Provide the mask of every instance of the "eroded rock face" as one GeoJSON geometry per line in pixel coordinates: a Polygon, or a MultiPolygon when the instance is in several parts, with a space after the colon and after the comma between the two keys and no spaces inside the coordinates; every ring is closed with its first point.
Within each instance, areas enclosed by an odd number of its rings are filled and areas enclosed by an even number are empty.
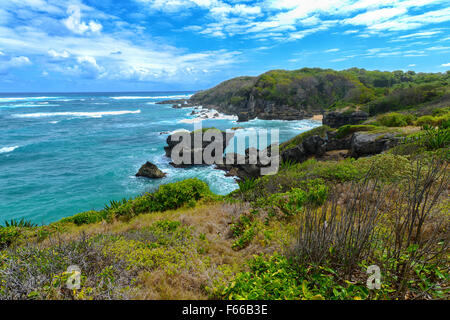
{"type": "Polygon", "coordinates": [[[396,137],[391,133],[378,133],[372,134],[365,132],[357,132],[352,135],[350,155],[356,158],[364,156],[373,155],[378,154],[396,145],[400,142],[400,138],[396,137]]]}
{"type": "MultiPolygon", "coordinates": [[[[261,172],[262,168],[269,168],[271,164],[268,164],[260,158],[260,154],[257,149],[253,148],[247,148],[244,155],[234,153],[230,153],[225,157],[223,159],[223,164],[216,164],[216,169],[227,171],[226,176],[235,176],[242,180],[250,178],[256,178],[261,176],[261,172]],[[254,154],[256,157],[252,158],[254,154]]],[[[278,148],[278,146],[273,146],[271,145],[264,150],[263,154],[270,158],[272,155],[272,148],[274,147],[278,148]]]]}
{"type": "Polygon", "coordinates": [[[302,143],[304,149],[308,154],[315,155],[320,157],[324,154],[326,150],[325,146],[327,142],[325,139],[317,135],[313,135],[304,139],[302,143]]]}
{"type": "Polygon", "coordinates": [[[332,131],[328,131],[330,132],[327,132],[327,140],[325,146],[326,151],[341,150],[347,149],[347,150],[351,148],[351,140],[352,136],[351,135],[347,137],[341,138],[342,139],[337,138],[337,133],[332,131]]]}
{"type": "Polygon", "coordinates": [[[308,157],[308,155],[304,148],[302,144],[300,144],[292,148],[286,150],[282,152],[281,157],[284,162],[289,162],[287,161],[299,163],[306,161],[308,157]]]}
{"type": "MultiPolygon", "coordinates": [[[[195,136],[194,132],[190,132],[190,146],[188,145],[179,153],[180,157],[187,153],[190,160],[190,162],[177,164],[173,162],[169,163],[173,166],[179,168],[187,168],[196,165],[204,165],[208,164],[204,162],[204,158],[205,157],[201,156],[201,163],[195,164],[195,154],[197,153],[203,155],[205,149],[214,141],[208,141],[202,138],[203,134],[200,136],[201,142],[198,146],[195,143],[195,136]]],[[[173,150],[181,141],[175,138],[174,134],[168,136],[166,140],[167,146],[164,147],[165,153],[167,157],[171,158],[173,150]]],[[[219,131],[222,137],[222,147],[224,151],[229,142],[233,137],[235,133],[227,133],[223,131],[219,131]]],[[[215,155],[215,150],[213,148],[211,154],[214,158],[215,155]]],[[[211,130],[217,130],[216,128],[211,130]]],[[[222,157],[222,155],[219,156],[222,157]]]]}
{"type": "Polygon", "coordinates": [[[323,124],[333,128],[338,128],[344,125],[349,125],[347,124],[353,125],[358,124],[368,119],[369,115],[363,111],[356,111],[351,113],[339,112],[329,112],[324,114],[323,120],[323,124]]]}
{"type": "Polygon", "coordinates": [[[157,179],[162,178],[166,176],[166,173],[162,172],[157,166],[152,163],[148,161],[139,169],[140,170],[136,174],[137,177],[144,177],[153,179],[157,179]]]}

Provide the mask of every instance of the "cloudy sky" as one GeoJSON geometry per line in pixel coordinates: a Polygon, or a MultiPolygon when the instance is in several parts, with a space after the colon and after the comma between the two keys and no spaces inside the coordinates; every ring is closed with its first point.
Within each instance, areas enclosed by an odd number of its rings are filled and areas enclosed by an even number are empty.
{"type": "Polygon", "coordinates": [[[443,72],[450,69],[450,1],[445,0],[182,0],[0,0],[0,92],[112,91],[196,90],[206,88],[228,78],[240,75],[256,75],[271,69],[296,69],[304,67],[343,69],[355,66],[373,70],[405,70],[443,72]]]}

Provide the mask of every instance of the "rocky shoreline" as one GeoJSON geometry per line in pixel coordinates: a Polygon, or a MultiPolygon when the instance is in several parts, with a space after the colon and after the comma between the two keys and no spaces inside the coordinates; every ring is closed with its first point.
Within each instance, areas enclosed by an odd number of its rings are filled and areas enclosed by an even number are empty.
{"type": "MultiPolygon", "coordinates": [[[[280,162],[300,163],[312,158],[320,160],[339,159],[345,157],[352,157],[356,158],[380,153],[396,145],[400,140],[393,134],[388,134],[364,132],[357,132],[339,138],[335,130],[331,129],[320,135],[310,135],[298,143],[288,148],[283,148],[283,144],[268,147],[264,151],[270,158],[272,148],[279,148],[280,162]]],[[[364,111],[344,112],[333,111],[316,113],[307,112],[285,107],[283,112],[276,112],[276,105],[258,102],[264,106],[264,112],[257,114],[258,119],[269,120],[293,120],[312,119],[321,120],[323,124],[333,128],[338,128],[344,125],[356,125],[368,119],[369,115],[364,111]]],[[[251,99],[248,113],[230,108],[222,108],[218,105],[200,105],[191,99],[177,99],[158,102],[158,104],[172,104],[172,108],[195,108],[190,114],[198,117],[190,122],[205,119],[216,118],[220,116],[218,109],[221,113],[237,115],[237,122],[251,120],[257,102],[251,99]],[[214,110],[212,116],[208,110],[214,110]]],[[[233,176],[240,180],[261,176],[261,169],[270,166],[262,164],[259,158],[251,163],[250,156],[254,150],[247,148],[244,155],[231,153],[226,155],[221,163],[216,163],[215,168],[226,172],[225,176],[233,176]]],[[[182,151],[190,154],[189,159],[192,160],[188,164],[171,161],[170,165],[177,168],[188,168],[198,165],[209,165],[205,163],[194,164],[194,154],[198,152],[203,154],[205,149],[211,142],[203,141],[198,151],[194,147],[194,132],[190,132],[191,136],[191,148],[182,151]]],[[[172,139],[173,134],[167,137],[164,149],[167,157],[171,158],[172,150],[179,142],[172,139]]],[[[225,132],[221,131],[224,143],[223,149],[225,149],[233,135],[227,136],[225,132]]]]}
{"type": "MultiPolygon", "coordinates": [[[[277,148],[279,156],[278,161],[288,163],[301,163],[309,159],[314,158],[320,161],[331,160],[337,160],[348,157],[357,158],[379,154],[399,144],[402,139],[395,133],[389,133],[355,132],[341,136],[336,130],[327,129],[320,133],[312,134],[312,130],[299,135],[299,139],[294,143],[288,141],[279,145],[271,145],[261,152],[247,148],[244,155],[233,153],[228,153],[219,161],[215,163],[215,168],[226,172],[225,176],[234,176],[238,180],[261,177],[261,169],[270,167],[271,163],[261,162],[260,153],[273,160],[271,152],[277,148]],[[256,160],[251,161],[252,154],[256,156],[256,160]]],[[[187,152],[189,163],[181,163],[169,162],[175,168],[189,168],[195,166],[210,165],[213,163],[205,163],[203,156],[200,163],[194,164],[194,157],[195,153],[203,154],[208,146],[213,142],[202,140],[201,146],[196,149],[194,143],[194,132],[190,132],[191,142],[190,146],[182,149],[180,156],[187,152]]],[[[172,152],[180,141],[173,139],[174,134],[167,136],[167,144],[164,148],[166,157],[171,158],[172,152]]],[[[233,135],[220,130],[223,140],[223,149],[224,151],[233,135]]],[[[151,169],[149,178],[155,177],[152,171],[160,170],[149,165],[148,161],[140,171],[146,166],[151,169]]],[[[326,127],[319,127],[315,129],[328,128],[326,127]]],[[[159,178],[164,176],[155,176],[159,178]]]]}

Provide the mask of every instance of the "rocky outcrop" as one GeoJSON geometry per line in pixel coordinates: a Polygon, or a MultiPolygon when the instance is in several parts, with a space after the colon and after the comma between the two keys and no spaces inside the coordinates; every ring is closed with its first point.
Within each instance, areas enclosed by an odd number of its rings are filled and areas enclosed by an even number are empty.
{"type": "MultiPolygon", "coordinates": [[[[214,138],[210,142],[203,138],[203,134],[207,129],[206,127],[202,132],[190,132],[189,135],[190,142],[185,144],[185,145],[179,153],[180,158],[184,156],[190,160],[185,163],[181,163],[169,162],[172,166],[180,168],[184,168],[193,166],[198,165],[206,165],[205,160],[203,156],[205,150],[209,145],[215,141],[214,138]],[[195,155],[198,151],[202,155],[200,163],[195,163],[195,155]],[[196,138],[195,134],[197,133],[199,136],[199,143],[196,144],[196,138]],[[186,157],[186,153],[188,154],[186,157]]],[[[175,139],[175,134],[170,134],[166,140],[167,146],[164,147],[165,153],[167,157],[171,158],[174,149],[182,140],[175,139]]],[[[221,131],[217,129],[212,128],[209,130],[216,130],[220,133],[222,140],[222,147],[224,151],[230,140],[235,135],[232,133],[228,133],[221,131]]],[[[216,157],[214,148],[211,153],[211,156],[216,157]]]]}
{"type": "Polygon", "coordinates": [[[286,149],[281,152],[281,157],[282,161],[287,162],[293,162],[300,163],[305,161],[309,158],[313,156],[319,158],[325,154],[327,150],[328,136],[322,137],[318,135],[313,135],[305,138],[302,142],[291,148],[286,149]]]}
{"type": "Polygon", "coordinates": [[[338,128],[344,125],[348,124],[353,125],[358,124],[368,119],[369,115],[363,111],[357,111],[349,113],[345,112],[338,112],[332,111],[334,112],[329,112],[324,114],[323,120],[323,124],[333,128],[338,128]]]}
{"type": "Polygon", "coordinates": [[[157,166],[152,163],[148,161],[139,169],[139,170],[136,174],[137,177],[144,177],[153,179],[157,179],[162,178],[166,176],[166,173],[162,172],[157,166]]]}
{"type": "Polygon", "coordinates": [[[302,162],[311,157],[322,158],[327,152],[336,150],[343,151],[348,150],[342,153],[350,156],[356,158],[378,154],[383,152],[397,145],[402,140],[394,133],[382,133],[356,132],[346,137],[338,138],[334,131],[328,131],[325,138],[315,135],[306,138],[299,144],[282,152],[280,157],[285,161],[302,162]]]}
{"type": "MultiPolygon", "coordinates": [[[[394,133],[384,133],[356,132],[343,137],[338,136],[335,130],[330,130],[323,134],[318,134],[304,137],[302,141],[286,149],[281,149],[279,161],[299,163],[303,162],[310,158],[315,158],[319,160],[327,160],[338,159],[349,156],[356,158],[378,154],[396,145],[400,142],[401,138],[394,133]]],[[[226,176],[236,176],[241,179],[254,178],[261,176],[262,168],[269,169],[272,165],[260,159],[260,153],[257,149],[247,148],[244,155],[232,153],[227,154],[222,160],[222,163],[216,163],[216,168],[227,172],[226,176]]],[[[191,147],[182,150],[181,157],[185,151],[189,153],[190,163],[184,163],[180,164],[170,163],[175,167],[181,167],[185,168],[195,165],[205,165],[204,161],[194,165],[194,153],[201,151],[203,155],[204,149],[212,142],[206,141],[202,141],[201,146],[195,149],[194,142],[194,132],[190,132],[191,147]]],[[[167,139],[167,146],[165,147],[166,155],[170,157],[173,149],[179,142],[173,139],[171,134],[167,139]]],[[[233,135],[220,131],[223,139],[223,151],[225,149],[233,135]]],[[[261,154],[266,154],[270,159],[272,156],[272,152],[276,147],[280,152],[281,147],[277,145],[271,145],[261,154]]]]}
{"type": "MultiPolygon", "coordinates": [[[[253,148],[247,148],[244,155],[234,153],[230,153],[225,157],[223,159],[223,164],[216,164],[216,169],[227,171],[226,176],[235,176],[242,180],[250,178],[256,178],[261,176],[261,169],[266,168],[268,170],[271,164],[264,164],[257,149],[253,148]],[[256,155],[255,161],[251,161],[252,154],[256,155]]],[[[272,154],[272,148],[278,148],[278,146],[268,146],[264,151],[265,155],[270,158],[272,154]]]]}
{"type": "Polygon", "coordinates": [[[400,142],[401,138],[397,137],[392,133],[378,133],[372,134],[365,132],[357,132],[352,135],[351,142],[350,155],[356,158],[371,155],[378,154],[386,150],[395,146],[400,142]]]}
{"type": "MultiPolygon", "coordinates": [[[[295,146],[282,150],[280,156],[282,162],[288,162],[301,163],[310,158],[315,158],[319,160],[338,160],[350,156],[356,158],[373,155],[381,153],[398,144],[402,139],[394,134],[396,133],[381,133],[357,132],[341,138],[338,137],[335,131],[328,131],[325,136],[313,135],[305,138],[295,146]]],[[[234,164],[219,164],[216,168],[227,171],[229,175],[237,176],[241,179],[253,178],[261,176],[261,168],[270,166],[268,165],[263,166],[259,160],[254,164],[250,164],[249,157],[250,149],[247,149],[245,156],[233,154],[234,160],[234,164]],[[242,162],[238,164],[238,159],[242,162]]],[[[275,146],[268,147],[269,157],[271,151],[275,146]]]]}

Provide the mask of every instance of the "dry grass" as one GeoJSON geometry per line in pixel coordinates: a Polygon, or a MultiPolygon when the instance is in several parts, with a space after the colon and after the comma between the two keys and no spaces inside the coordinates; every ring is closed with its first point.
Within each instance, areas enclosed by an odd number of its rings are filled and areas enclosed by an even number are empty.
{"type": "MultiPolygon", "coordinates": [[[[286,223],[274,221],[270,227],[276,231],[273,242],[269,243],[260,234],[244,249],[236,251],[231,248],[234,240],[230,236],[230,226],[233,220],[250,209],[249,204],[236,204],[218,203],[200,205],[193,208],[185,208],[167,211],[163,213],[158,212],[140,215],[126,222],[116,221],[109,223],[103,222],[78,226],[69,224],[56,234],[40,243],[44,247],[50,247],[56,238],[62,242],[73,241],[84,235],[90,237],[98,235],[120,235],[131,231],[144,229],[161,220],[179,221],[184,227],[190,227],[196,246],[201,248],[203,252],[195,252],[197,247],[192,247],[192,254],[188,258],[189,263],[173,274],[169,274],[160,268],[141,271],[137,278],[137,289],[132,297],[136,299],[208,299],[208,292],[205,288],[213,285],[213,281],[218,278],[230,277],[244,268],[246,261],[256,254],[263,253],[269,253],[282,250],[282,245],[291,241],[292,237],[286,238],[286,223]],[[225,266],[229,274],[225,275],[221,268],[225,266]]],[[[291,227],[293,237],[295,228],[291,227]]]]}

